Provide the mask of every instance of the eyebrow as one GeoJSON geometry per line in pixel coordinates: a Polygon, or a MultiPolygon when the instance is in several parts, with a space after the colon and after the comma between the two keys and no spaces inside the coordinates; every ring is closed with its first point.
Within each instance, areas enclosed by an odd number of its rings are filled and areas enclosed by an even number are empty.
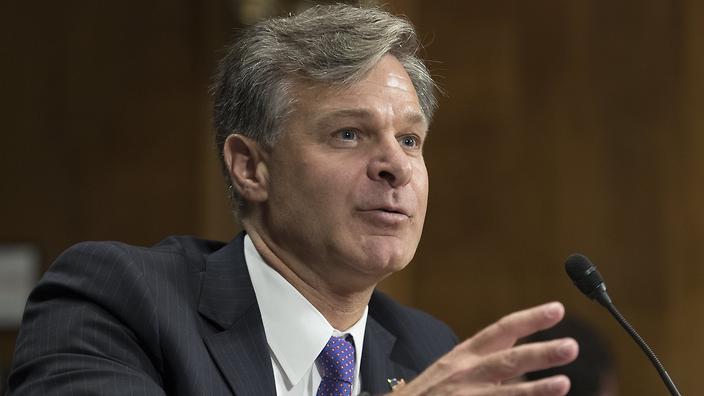
{"type": "MultiPolygon", "coordinates": [[[[354,108],[350,109],[342,109],[333,111],[323,115],[318,119],[318,123],[323,123],[328,122],[336,118],[343,118],[347,117],[352,118],[372,119],[374,115],[372,111],[362,108],[354,108]]],[[[402,113],[403,120],[412,124],[427,124],[425,117],[421,112],[411,111],[402,113]]]]}

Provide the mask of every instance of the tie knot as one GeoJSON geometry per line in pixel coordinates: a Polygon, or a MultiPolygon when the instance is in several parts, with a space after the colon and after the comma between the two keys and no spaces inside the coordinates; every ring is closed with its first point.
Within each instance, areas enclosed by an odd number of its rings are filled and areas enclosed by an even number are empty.
{"type": "Polygon", "coordinates": [[[351,334],[347,339],[339,337],[331,337],[319,355],[317,359],[319,366],[322,370],[322,376],[324,380],[326,379],[339,381],[343,381],[349,384],[353,383],[355,364],[355,348],[351,334]]]}

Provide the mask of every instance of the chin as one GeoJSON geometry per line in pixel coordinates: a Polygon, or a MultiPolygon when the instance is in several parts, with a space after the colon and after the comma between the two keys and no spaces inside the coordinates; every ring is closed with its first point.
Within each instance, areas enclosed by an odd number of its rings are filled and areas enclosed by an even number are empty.
{"type": "Polygon", "coordinates": [[[405,268],[413,257],[415,252],[415,245],[412,247],[402,244],[387,243],[385,244],[372,244],[372,246],[365,246],[362,252],[364,256],[360,262],[364,268],[363,271],[371,275],[378,276],[382,278],[399,271],[405,268]]]}

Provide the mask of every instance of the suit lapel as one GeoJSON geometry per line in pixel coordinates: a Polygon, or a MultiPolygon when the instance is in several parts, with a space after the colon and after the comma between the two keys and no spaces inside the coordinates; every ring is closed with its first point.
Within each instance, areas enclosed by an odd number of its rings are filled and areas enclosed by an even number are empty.
{"type": "MultiPolygon", "coordinates": [[[[241,234],[230,243],[207,258],[206,270],[203,276],[199,308],[201,314],[217,325],[218,330],[203,337],[208,350],[235,395],[275,395],[276,391],[269,351],[259,309],[244,258],[244,234],[241,234]]],[[[394,351],[398,349],[396,337],[380,324],[370,315],[366,326],[360,373],[363,390],[375,394],[383,394],[389,391],[388,379],[393,378],[411,380],[418,372],[403,365],[403,357],[394,359],[394,351]]]]}
{"type": "Polygon", "coordinates": [[[232,242],[208,257],[202,284],[202,289],[199,305],[199,312],[219,326],[220,331],[204,336],[205,345],[235,394],[244,395],[276,395],[271,361],[259,309],[244,258],[243,241],[244,234],[240,234],[232,242]]]}
{"type": "Polygon", "coordinates": [[[378,323],[374,318],[370,316],[367,321],[365,333],[360,373],[363,390],[372,394],[384,394],[390,391],[388,380],[392,378],[410,380],[418,373],[406,367],[401,363],[394,360],[392,352],[397,341],[396,337],[378,323]]]}

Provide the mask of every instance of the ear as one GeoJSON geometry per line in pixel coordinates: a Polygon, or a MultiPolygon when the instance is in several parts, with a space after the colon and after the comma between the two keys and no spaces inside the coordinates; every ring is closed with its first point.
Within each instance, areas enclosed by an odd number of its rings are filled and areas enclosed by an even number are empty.
{"type": "Polygon", "coordinates": [[[268,196],[268,169],[266,163],[266,154],[262,147],[254,140],[245,136],[238,134],[231,134],[226,140],[224,144],[223,153],[228,172],[232,183],[232,186],[243,199],[249,202],[262,202],[267,200],[268,196]]]}

